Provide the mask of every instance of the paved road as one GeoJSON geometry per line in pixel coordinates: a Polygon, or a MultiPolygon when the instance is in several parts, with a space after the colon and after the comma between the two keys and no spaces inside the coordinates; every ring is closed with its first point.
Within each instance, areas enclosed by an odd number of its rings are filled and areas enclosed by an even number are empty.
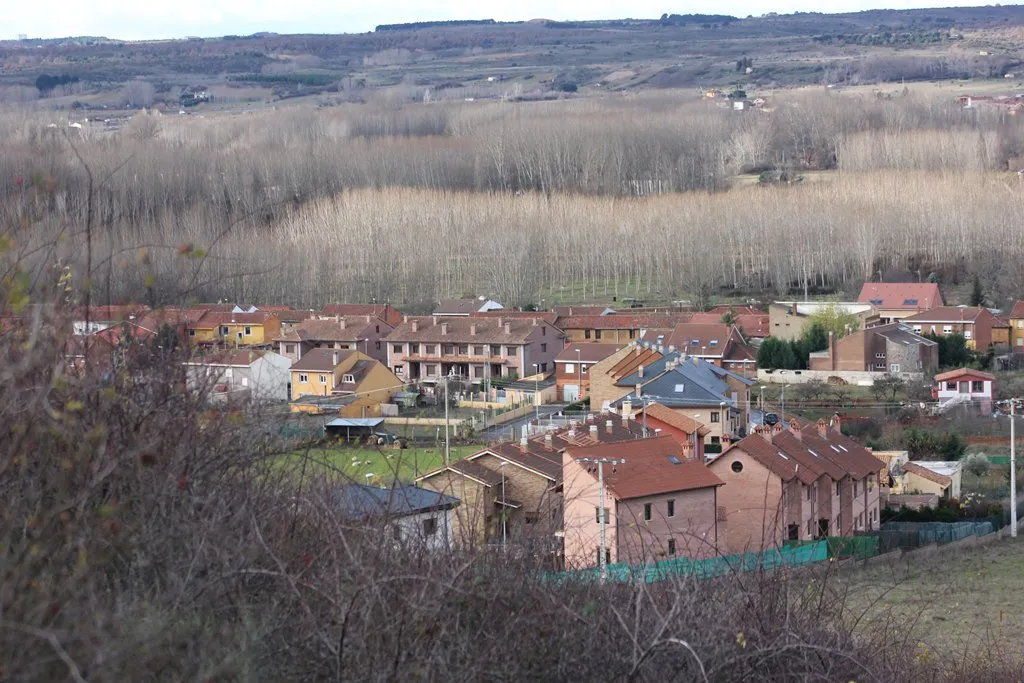
{"type": "MultiPolygon", "coordinates": [[[[481,439],[488,441],[513,440],[518,439],[521,435],[522,427],[536,419],[536,413],[531,413],[530,415],[518,420],[514,420],[482,431],[476,435],[481,439]]],[[[546,423],[548,417],[554,415],[564,409],[564,405],[541,405],[539,409],[542,424],[546,423]]]]}

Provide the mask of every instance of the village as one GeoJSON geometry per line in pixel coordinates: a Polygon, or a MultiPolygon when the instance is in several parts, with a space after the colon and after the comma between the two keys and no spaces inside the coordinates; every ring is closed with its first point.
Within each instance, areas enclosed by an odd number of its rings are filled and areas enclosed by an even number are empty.
{"type": "Polygon", "coordinates": [[[508,309],[486,297],[441,301],[429,315],[408,315],[387,304],[328,304],[318,311],[222,302],[152,310],[139,304],[78,308],[65,356],[70,371],[110,372],[137,349],[173,347],[187,352],[182,364],[184,383],[213,407],[244,413],[253,406],[329,446],[345,479],[345,513],[386,519],[394,539],[435,548],[495,548],[529,557],[548,570],[582,570],[708,561],[751,553],[792,553],[821,540],[808,562],[839,552],[865,558],[926,543],[925,537],[956,541],[997,531],[1010,522],[994,492],[983,487],[987,470],[1007,463],[1005,456],[967,457],[963,447],[911,442],[898,449],[867,427],[872,412],[911,425],[955,418],[990,437],[1012,407],[990,369],[1015,367],[1013,352],[1024,348],[1024,301],[1004,314],[981,306],[948,306],[934,282],[867,282],[856,301],[776,301],[766,306],[724,305],[698,312],[683,306],[557,306],[548,311],[508,309]],[[434,444],[434,457],[402,463],[402,454],[434,444]],[[977,492],[963,486],[974,470],[977,492]]]}

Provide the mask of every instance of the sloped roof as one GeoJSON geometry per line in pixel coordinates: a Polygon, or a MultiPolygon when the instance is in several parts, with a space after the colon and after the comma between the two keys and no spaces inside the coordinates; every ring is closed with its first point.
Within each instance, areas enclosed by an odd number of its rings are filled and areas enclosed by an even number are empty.
{"type": "MultiPolygon", "coordinates": [[[[566,454],[573,459],[590,458],[608,458],[625,459],[625,463],[612,467],[605,465],[604,470],[604,483],[617,499],[622,500],[721,486],[725,483],[703,463],[684,457],[682,446],[672,437],[665,436],[579,448],[566,448],[566,454]]],[[[595,467],[586,471],[597,480],[598,474],[595,467]]],[[[587,464],[580,463],[585,469],[587,464]]]]}
{"type": "Polygon", "coordinates": [[[468,315],[473,312],[478,311],[487,303],[486,300],[480,300],[473,298],[455,299],[442,300],[433,312],[438,315],[468,315]]]}
{"type": "Polygon", "coordinates": [[[647,403],[646,410],[646,414],[649,419],[654,419],[680,430],[689,435],[695,432],[700,436],[704,436],[711,432],[709,429],[699,422],[688,416],[673,410],[657,402],[647,403]]]}
{"type": "Polygon", "coordinates": [[[401,314],[388,304],[365,304],[333,303],[325,306],[317,314],[326,317],[357,315],[372,315],[392,325],[397,324],[401,319],[401,314]]]}
{"type": "Polygon", "coordinates": [[[399,517],[419,514],[435,510],[451,508],[460,502],[457,498],[434,491],[411,485],[391,488],[381,488],[358,484],[346,484],[334,491],[333,498],[344,516],[351,518],[384,517],[399,517]]]}
{"type": "Polygon", "coordinates": [[[556,306],[552,307],[552,312],[559,317],[584,316],[601,316],[616,313],[616,310],[607,306],[573,306],[556,306]]]}
{"type": "Polygon", "coordinates": [[[905,345],[937,346],[937,342],[922,336],[916,333],[901,323],[894,323],[892,324],[868,328],[869,332],[882,336],[895,343],[901,343],[905,345]]]}
{"type": "Polygon", "coordinates": [[[247,349],[235,350],[194,356],[184,364],[189,365],[208,365],[240,367],[248,367],[255,361],[263,355],[261,352],[247,349]]]}
{"type": "Polygon", "coordinates": [[[982,307],[942,306],[923,311],[903,319],[904,323],[940,323],[963,322],[974,322],[988,310],[982,307]]]}
{"type": "Polygon", "coordinates": [[[371,328],[387,323],[373,316],[348,316],[322,319],[314,318],[304,320],[289,332],[278,337],[274,341],[293,342],[300,342],[304,341],[317,342],[321,341],[354,342],[365,339],[371,334],[371,328]]]}
{"type": "Polygon", "coordinates": [[[617,362],[607,373],[611,377],[618,383],[635,374],[641,365],[645,366],[645,377],[654,376],[646,373],[646,369],[653,366],[659,361],[663,359],[663,354],[655,350],[636,345],[634,350],[617,362]]]}
{"type": "Polygon", "coordinates": [[[1024,301],[1018,299],[1015,303],[1010,314],[1010,318],[1015,319],[1020,319],[1024,318],[1024,301]]]}
{"type": "Polygon", "coordinates": [[[357,352],[352,350],[313,349],[303,354],[301,358],[291,366],[291,371],[328,372],[333,371],[336,366],[351,355],[357,352]]]}
{"type": "Polygon", "coordinates": [[[879,283],[867,282],[863,286],[858,299],[859,303],[869,303],[881,309],[894,310],[922,311],[945,305],[937,283],[879,283]]]}
{"type": "Polygon", "coordinates": [[[599,362],[610,356],[619,350],[620,346],[614,344],[592,343],[575,343],[566,347],[556,356],[555,361],[568,362],[574,362],[578,360],[587,363],[594,363],[599,362]]]}
{"type": "Polygon", "coordinates": [[[665,339],[659,340],[656,337],[658,333],[649,331],[643,336],[642,340],[674,347],[681,350],[686,349],[691,354],[714,357],[722,356],[734,335],[733,330],[730,326],[719,322],[713,323],[691,323],[678,323],[665,339]]]}
{"type": "Polygon", "coordinates": [[[277,314],[271,311],[259,311],[251,313],[236,313],[229,311],[209,311],[196,322],[189,325],[198,329],[213,329],[221,325],[235,324],[250,325],[264,324],[277,314]]]}
{"type": "MultiPolygon", "coordinates": [[[[388,341],[400,342],[413,341],[419,342],[485,344],[492,343],[503,343],[522,344],[527,342],[532,334],[542,326],[550,326],[539,318],[498,317],[494,318],[481,317],[409,316],[403,323],[397,326],[387,337],[388,341]],[[508,324],[510,330],[505,333],[504,324],[508,324]],[[414,323],[418,326],[416,331],[412,331],[414,323]],[[447,334],[442,333],[446,324],[447,334]],[[475,328],[476,334],[471,334],[475,328]]],[[[553,329],[547,336],[553,341],[561,338],[561,333],[553,329]]]]}
{"type": "Polygon", "coordinates": [[[795,478],[806,484],[811,484],[822,475],[807,467],[800,467],[800,461],[794,459],[759,433],[755,433],[748,436],[735,443],[733,447],[721,454],[714,462],[728,460],[728,454],[735,450],[742,451],[784,481],[789,481],[795,478]]]}
{"type": "Polygon", "coordinates": [[[913,474],[944,487],[949,487],[952,483],[952,477],[941,474],[922,466],[918,463],[913,461],[908,461],[901,465],[903,472],[913,474]]]}
{"type": "Polygon", "coordinates": [[[936,375],[934,379],[937,382],[943,382],[963,378],[967,378],[985,381],[993,381],[997,378],[993,375],[982,371],[969,368],[961,368],[952,370],[936,375]]]}
{"type": "Polygon", "coordinates": [[[560,316],[554,325],[562,329],[603,329],[626,330],[637,329],[670,328],[682,321],[688,320],[691,314],[687,313],[642,314],[615,313],[603,315],[582,315],[560,316]]]}

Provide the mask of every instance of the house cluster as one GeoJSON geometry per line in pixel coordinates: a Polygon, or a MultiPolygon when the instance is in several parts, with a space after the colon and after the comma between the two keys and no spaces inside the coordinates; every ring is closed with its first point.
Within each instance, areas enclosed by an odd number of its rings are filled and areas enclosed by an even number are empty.
{"type": "Polygon", "coordinates": [[[831,422],[778,424],[771,428],[756,427],[749,436],[734,441],[727,435],[721,452],[707,459],[701,446],[708,429],[682,411],[654,402],[638,407],[627,401],[618,408],[588,416],[583,420],[486,448],[418,478],[418,486],[460,500],[451,518],[453,544],[470,547],[488,544],[529,553],[556,567],[580,568],[600,564],[603,534],[606,562],[636,564],[679,557],[698,558],[778,547],[785,542],[852,534],[879,528],[881,488],[890,484],[880,476],[886,464],[840,431],[838,416],[831,422]]]}

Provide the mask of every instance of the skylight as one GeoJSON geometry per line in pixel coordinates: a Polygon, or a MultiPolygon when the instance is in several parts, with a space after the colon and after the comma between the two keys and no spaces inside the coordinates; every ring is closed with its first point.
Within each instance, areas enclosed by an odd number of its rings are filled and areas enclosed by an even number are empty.
{"type": "Polygon", "coordinates": [[[789,457],[780,451],[776,453],[782,458],[786,460],[789,460],[789,457]]]}
{"type": "Polygon", "coordinates": [[[714,339],[709,342],[710,347],[711,346],[716,346],[720,340],[714,339]]]}
{"type": "Polygon", "coordinates": [[[917,305],[918,303],[918,299],[913,299],[907,298],[909,299],[904,299],[903,304],[904,305],[917,305]]]}
{"type": "Polygon", "coordinates": [[[677,465],[681,464],[681,462],[677,456],[673,455],[668,455],[668,460],[673,464],[677,465]]]}
{"type": "Polygon", "coordinates": [[[690,343],[695,346],[700,345],[700,340],[698,339],[692,339],[690,343]]]}
{"type": "Polygon", "coordinates": [[[812,455],[816,457],[820,457],[814,450],[810,449],[807,450],[812,454],[812,455]]]}
{"type": "Polygon", "coordinates": [[[675,387],[675,391],[676,393],[680,393],[684,392],[685,388],[685,384],[676,384],[675,387]]]}
{"type": "Polygon", "coordinates": [[[880,305],[883,303],[883,299],[871,299],[870,302],[873,305],[880,305]]]}
{"type": "Polygon", "coordinates": [[[840,445],[837,447],[842,450],[844,452],[848,452],[848,451],[844,446],[840,445]]]}
{"type": "Polygon", "coordinates": [[[838,448],[834,445],[830,445],[830,448],[836,452],[840,452],[838,448]]]}

